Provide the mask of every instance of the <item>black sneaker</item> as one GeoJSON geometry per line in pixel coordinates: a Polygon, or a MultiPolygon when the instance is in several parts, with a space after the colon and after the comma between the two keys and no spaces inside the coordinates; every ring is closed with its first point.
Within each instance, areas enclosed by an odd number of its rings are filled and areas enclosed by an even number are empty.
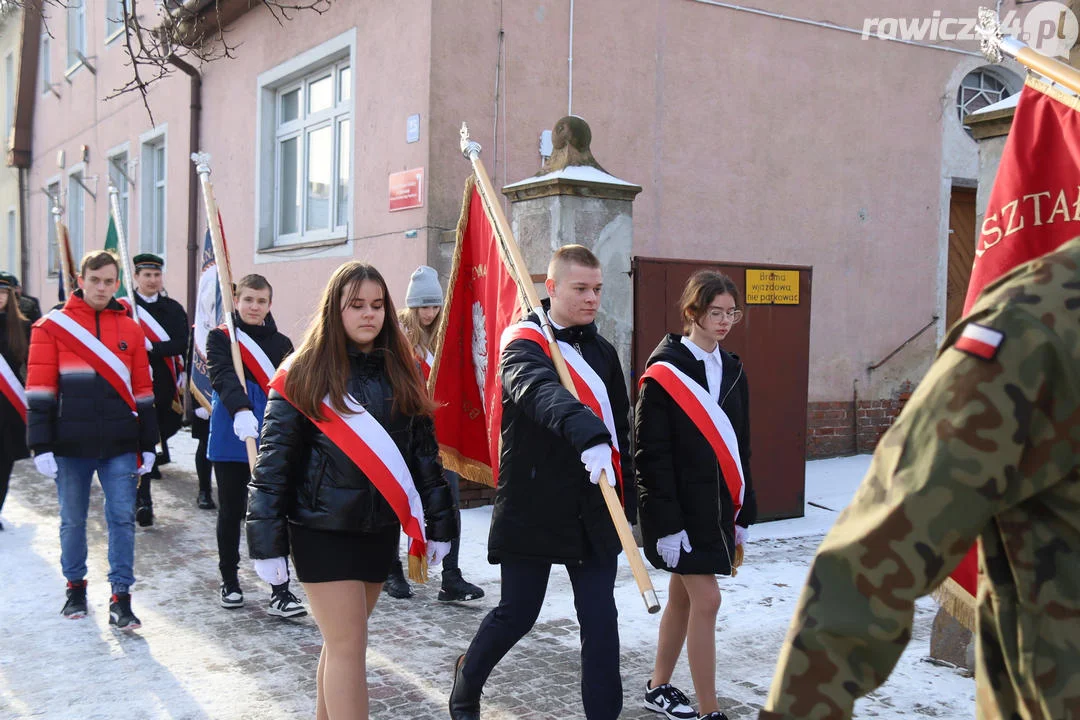
{"type": "Polygon", "coordinates": [[[437,598],[440,602],[461,602],[477,600],[484,597],[485,593],[481,588],[464,580],[460,570],[443,572],[441,588],[437,598]]]}
{"type": "Polygon", "coordinates": [[[109,624],[123,630],[134,630],[141,627],[141,622],[133,613],[131,607],[131,597],[130,593],[117,593],[112,595],[109,613],[110,613],[109,624]]]}
{"type": "Polygon", "coordinates": [[[271,598],[268,608],[269,614],[280,617],[287,618],[299,617],[307,614],[306,608],[302,605],[297,597],[289,590],[287,584],[274,589],[271,598]]]}
{"type": "Polygon", "coordinates": [[[237,581],[222,583],[220,587],[220,606],[227,609],[234,609],[242,607],[244,603],[243,593],[237,581]]]}
{"type": "Polygon", "coordinates": [[[199,509],[212,510],[216,509],[216,505],[212,498],[211,492],[208,490],[202,490],[198,492],[197,505],[199,509]]]}
{"type": "Polygon", "coordinates": [[[460,655],[454,663],[454,678],[448,705],[449,713],[451,720],[480,720],[480,692],[469,687],[462,674],[462,667],[466,655],[460,655]]]}
{"type": "Polygon", "coordinates": [[[68,619],[77,619],[85,617],[87,613],[86,590],[86,580],[80,581],[68,581],[66,592],[66,601],[61,614],[68,619]]]}
{"type": "Polygon", "coordinates": [[[698,720],[728,720],[728,717],[720,710],[701,715],[698,720]]]}
{"type": "Polygon", "coordinates": [[[413,592],[408,582],[404,576],[401,562],[396,560],[391,567],[390,572],[383,588],[385,593],[396,599],[405,599],[413,597],[413,592]]]}
{"type": "Polygon", "coordinates": [[[676,720],[698,720],[698,713],[690,704],[689,698],[680,690],[668,682],[655,688],[650,687],[652,679],[646,681],[646,691],[643,704],[645,708],[676,720]]]}
{"type": "Polygon", "coordinates": [[[141,504],[136,507],[135,515],[138,525],[142,527],[148,527],[153,525],[154,519],[152,504],[141,504]]]}

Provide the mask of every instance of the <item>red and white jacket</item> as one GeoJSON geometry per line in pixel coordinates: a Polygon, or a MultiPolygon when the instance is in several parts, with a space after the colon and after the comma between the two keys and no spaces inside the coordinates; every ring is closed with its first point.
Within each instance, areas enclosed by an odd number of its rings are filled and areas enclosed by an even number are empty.
{"type": "Polygon", "coordinates": [[[71,295],[63,308],[47,315],[34,324],[31,336],[26,391],[28,405],[27,420],[27,438],[30,449],[36,453],[51,452],[64,457],[110,458],[120,454],[153,451],[158,438],[153,392],[143,331],[118,301],[111,300],[104,310],[96,311],[84,301],[81,289],[71,295]]]}

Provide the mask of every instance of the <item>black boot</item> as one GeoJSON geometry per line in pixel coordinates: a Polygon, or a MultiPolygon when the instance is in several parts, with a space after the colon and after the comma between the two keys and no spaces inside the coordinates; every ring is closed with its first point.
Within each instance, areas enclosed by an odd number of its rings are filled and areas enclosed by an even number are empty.
{"type": "Polygon", "coordinates": [[[135,514],[136,520],[139,526],[144,527],[152,526],[154,522],[154,515],[151,503],[137,500],[135,514]]]}
{"type": "Polygon", "coordinates": [[[117,593],[112,595],[110,606],[110,615],[109,624],[123,630],[134,630],[141,627],[141,622],[134,614],[131,608],[131,597],[130,593],[117,593]]]}
{"type": "Polygon", "coordinates": [[[406,599],[413,597],[413,592],[409,584],[405,578],[400,560],[395,559],[391,566],[389,574],[383,589],[390,596],[397,599],[406,599]]]}
{"type": "Polygon", "coordinates": [[[65,618],[72,619],[77,619],[85,617],[87,613],[86,585],[86,580],[68,581],[66,592],[66,602],[62,610],[62,614],[65,618]]]}
{"type": "Polygon", "coordinates": [[[480,720],[480,690],[471,688],[463,676],[462,671],[465,655],[460,655],[454,665],[454,679],[449,701],[449,712],[451,720],[480,720]]]}
{"type": "Polygon", "coordinates": [[[217,507],[212,498],[211,492],[208,490],[200,490],[198,494],[197,505],[200,509],[213,510],[217,507]]]}
{"type": "Polygon", "coordinates": [[[459,602],[476,600],[484,597],[485,593],[481,588],[464,580],[460,569],[443,570],[441,588],[437,598],[441,602],[459,602]]]}

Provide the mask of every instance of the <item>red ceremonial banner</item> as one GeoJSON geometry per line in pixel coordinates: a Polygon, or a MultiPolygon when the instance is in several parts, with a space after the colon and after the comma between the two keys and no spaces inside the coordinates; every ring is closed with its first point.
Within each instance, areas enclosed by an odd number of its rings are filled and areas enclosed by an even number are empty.
{"type": "Polygon", "coordinates": [[[429,390],[439,406],[435,413],[435,426],[444,465],[470,480],[494,486],[497,482],[501,410],[501,383],[498,370],[500,337],[504,329],[519,318],[519,296],[512,274],[500,255],[492,222],[484,207],[471,175],[466,184],[445,308],[438,333],[439,338],[429,381],[429,390]]]}
{"type": "MultiPolygon", "coordinates": [[[[983,288],[1015,267],[1049,252],[1080,234],[1080,98],[1063,92],[1042,81],[1029,77],[1020,96],[984,216],[963,313],[968,314],[983,288]]],[[[978,578],[977,547],[973,547],[942,588],[945,595],[943,606],[960,621],[974,630],[974,607],[978,578]]]]}

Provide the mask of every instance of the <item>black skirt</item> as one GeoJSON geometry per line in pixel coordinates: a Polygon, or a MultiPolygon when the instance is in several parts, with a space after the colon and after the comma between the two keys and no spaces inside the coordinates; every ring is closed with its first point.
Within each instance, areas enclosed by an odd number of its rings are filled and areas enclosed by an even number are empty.
{"type": "Polygon", "coordinates": [[[377,583],[385,582],[392,563],[398,556],[400,529],[397,525],[375,533],[358,533],[318,530],[290,523],[290,538],[293,562],[298,580],[303,583],[314,583],[350,580],[377,583]]]}

